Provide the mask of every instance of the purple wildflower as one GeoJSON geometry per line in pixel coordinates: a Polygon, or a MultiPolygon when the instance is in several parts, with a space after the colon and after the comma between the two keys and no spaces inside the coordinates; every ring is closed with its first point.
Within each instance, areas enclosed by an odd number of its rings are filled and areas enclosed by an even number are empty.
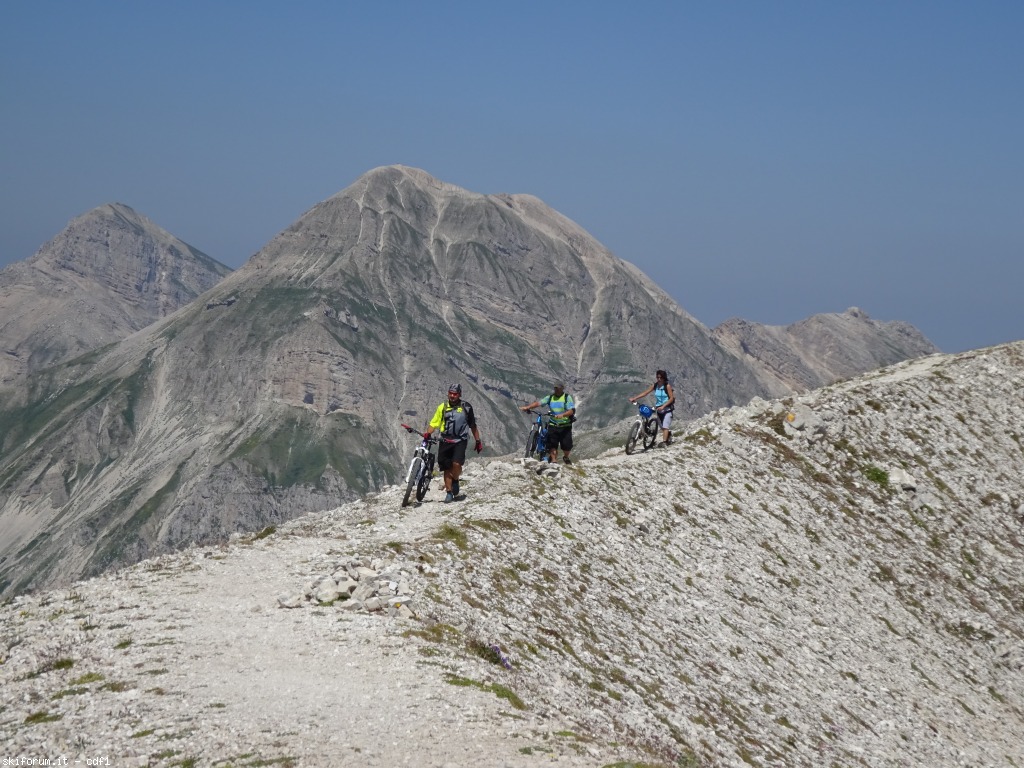
{"type": "Polygon", "coordinates": [[[497,644],[493,644],[489,646],[495,653],[500,662],[506,669],[511,670],[512,666],[510,659],[505,655],[497,644]]]}

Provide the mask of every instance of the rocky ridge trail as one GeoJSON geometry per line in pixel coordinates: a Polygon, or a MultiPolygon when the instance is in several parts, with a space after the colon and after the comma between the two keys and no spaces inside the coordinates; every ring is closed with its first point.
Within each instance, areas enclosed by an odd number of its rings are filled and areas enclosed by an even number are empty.
{"type": "Polygon", "coordinates": [[[673,445],[628,457],[618,449],[553,472],[530,462],[469,461],[463,502],[442,505],[437,485],[422,505],[402,509],[400,487],[224,545],[163,557],[64,590],[17,598],[2,608],[1,682],[10,694],[0,713],[5,754],[105,754],[131,764],[453,765],[610,765],[847,766],[1024,765],[1024,544],[1020,535],[1024,514],[1024,342],[957,355],[924,357],[795,398],[718,411],[680,428],[673,445]]]}
{"type": "Polygon", "coordinates": [[[463,765],[468,759],[483,765],[533,765],[531,744],[557,765],[591,765],[576,749],[552,748],[548,743],[576,740],[552,736],[553,724],[530,713],[520,713],[492,694],[448,684],[446,674],[477,675],[483,660],[457,659],[446,665],[419,651],[433,646],[415,635],[422,623],[383,615],[342,613],[332,606],[295,611],[278,608],[275,596],[336,556],[341,540],[282,533],[263,540],[238,541],[228,547],[198,549],[145,562],[124,571],[78,584],[74,589],[18,598],[4,610],[6,652],[0,670],[5,689],[12,693],[0,714],[4,755],[30,757],[110,758],[110,765],[297,765],[328,766],[463,765]]]}

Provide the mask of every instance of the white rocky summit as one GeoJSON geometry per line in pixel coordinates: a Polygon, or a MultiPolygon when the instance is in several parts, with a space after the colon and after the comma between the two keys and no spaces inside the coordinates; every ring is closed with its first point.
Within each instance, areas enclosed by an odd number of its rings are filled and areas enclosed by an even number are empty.
{"type": "Polygon", "coordinates": [[[797,397],[717,411],[679,428],[673,445],[627,457],[620,448],[540,476],[526,461],[470,461],[463,484],[466,501],[443,505],[438,483],[421,505],[402,509],[399,487],[217,547],[191,548],[60,590],[19,596],[0,608],[0,741],[5,756],[110,757],[110,765],[493,766],[1024,766],[1024,507],[1024,341],[958,355],[926,356],[797,397]]]}

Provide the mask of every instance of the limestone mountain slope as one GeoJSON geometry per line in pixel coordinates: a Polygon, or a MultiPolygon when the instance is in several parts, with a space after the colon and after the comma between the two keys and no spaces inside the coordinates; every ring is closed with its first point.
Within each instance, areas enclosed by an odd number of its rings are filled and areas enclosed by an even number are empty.
{"type": "Polygon", "coordinates": [[[620,449],[557,471],[522,462],[470,463],[464,503],[441,504],[436,489],[416,508],[401,508],[399,486],[219,547],[193,548],[62,590],[17,598],[0,609],[0,680],[9,695],[0,716],[9,749],[115,756],[135,764],[169,765],[192,759],[353,766],[477,764],[491,766],[643,764],[653,766],[1010,766],[1024,764],[1024,539],[1024,401],[1024,341],[957,355],[931,355],[795,397],[720,410],[688,424],[674,446],[628,457],[620,449]]]}
{"type": "Polygon", "coordinates": [[[105,204],[71,221],[66,228],[30,258],[0,270],[0,387],[19,385],[30,373],[121,339],[184,306],[228,274],[230,269],[176,238],[124,204],[105,204]]]}
{"type": "Polygon", "coordinates": [[[940,351],[911,324],[900,321],[882,322],[873,319],[856,307],[837,314],[819,314],[787,326],[769,326],[733,318],[712,329],[717,342],[750,364],[761,382],[773,396],[812,389],[877,368],[940,351]]]}
{"type": "Polygon", "coordinates": [[[681,413],[696,414],[715,406],[747,401],[761,390],[753,374],[712,340],[709,332],[634,268],[616,258],[577,226],[530,196],[485,196],[447,185],[414,168],[379,168],[301,217],[245,265],[189,306],[115,346],[34,376],[25,401],[9,403],[0,421],[8,424],[0,467],[0,516],[10,532],[0,555],[0,573],[6,593],[86,574],[197,541],[221,540],[233,531],[257,528],[379,487],[403,472],[402,421],[423,427],[451,381],[461,381],[476,410],[488,448],[502,453],[518,445],[527,424],[515,407],[549,391],[552,376],[564,377],[585,406],[585,419],[598,424],[627,412],[625,398],[649,372],[655,342],[676,369],[681,413]]]}
{"type": "Polygon", "coordinates": [[[423,428],[451,381],[460,381],[475,408],[488,452],[501,454],[520,448],[528,424],[516,407],[548,392],[553,377],[564,378],[580,406],[579,430],[611,424],[632,411],[625,397],[642,389],[657,366],[672,370],[679,420],[772,393],[750,362],[725,347],[636,268],[615,257],[581,228],[529,195],[481,195],[444,183],[417,169],[394,166],[376,169],[303,215],[244,265],[191,303],[115,345],[40,371],[28,380],[23,398],[0,400],[0,523],[8,534],[0,544],[0,589],[5,595],[66,581],[197,542],[223,541],[234,531],[253,530],[375,490],[404,474],[407,450],[403,421],[423,428]]]}

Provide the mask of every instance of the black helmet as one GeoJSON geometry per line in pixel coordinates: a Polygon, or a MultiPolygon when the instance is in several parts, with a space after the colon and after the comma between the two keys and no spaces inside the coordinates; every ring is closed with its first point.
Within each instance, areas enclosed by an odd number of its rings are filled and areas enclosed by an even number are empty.
{"type": "Polygon", "coordinates": [[[462,390],[461,384],[454,383],[449,386],[448,390],[449,394],[455,393],[461,396],[462,390]]]}

